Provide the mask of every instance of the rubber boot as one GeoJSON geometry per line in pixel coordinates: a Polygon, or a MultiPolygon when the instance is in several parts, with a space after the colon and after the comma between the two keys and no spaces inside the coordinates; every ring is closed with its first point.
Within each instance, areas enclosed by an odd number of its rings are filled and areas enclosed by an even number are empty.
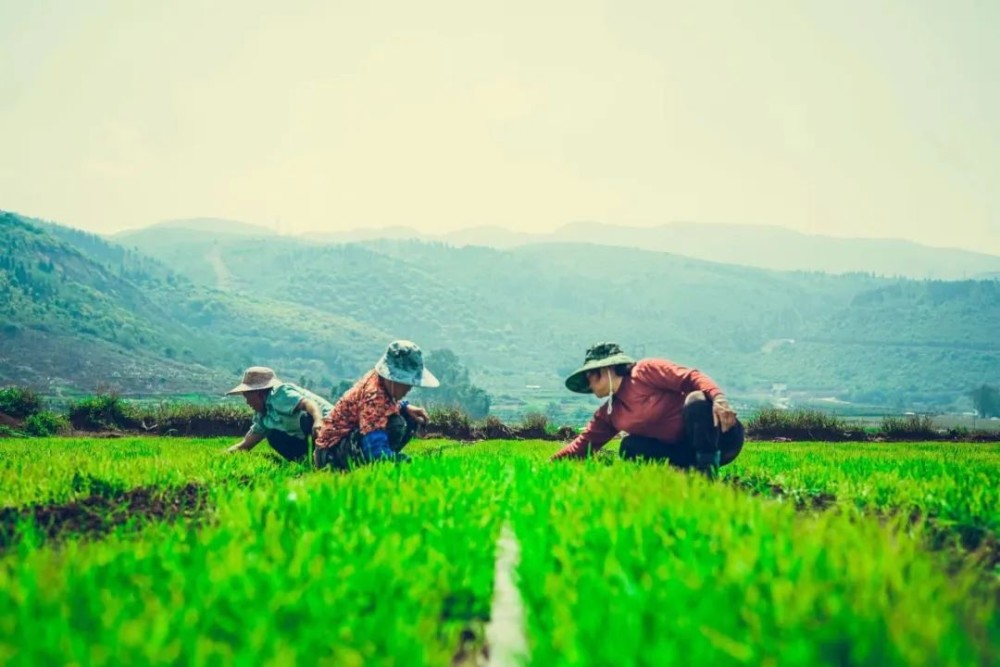
{"type": "Polygon", "coordinates": [[[713,451],[695,452],[695,469],[707,478],[711,480],[717,479],[720,462],[721,453],[718,449],[713,451]]]}

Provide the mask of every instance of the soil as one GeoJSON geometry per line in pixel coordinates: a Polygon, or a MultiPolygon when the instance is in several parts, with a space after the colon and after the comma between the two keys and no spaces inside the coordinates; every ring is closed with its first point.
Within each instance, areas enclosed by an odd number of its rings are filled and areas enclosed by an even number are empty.
{"type": "Polygon", "coordinates": [[[15,429],[19,429],[24,422],[2,412],[0,412],[0,426],[7,426],[15,429]]]}
{"type": "Polygon", "coordinates": [[[22,538],[15,526],[26,521],[32,523],[38,534],[46,540],[56,540],[77,536],[92,538],[100,537],[121,526],[132,525],[139,526],[147,523],[201,518],[208,508],[204,486],[191,483],[181,487],[169,488],[149,486],[109,495],[93,494],[85,498],[67,503],[4,508],[0,509],[0,551],[10,548],[22,538]]]}
{"type": "MultiPolygon", "coordinates": [[[[982,529],[957,529],[939,524],[934,516],[926,516],[929,529],[928,547],[933,550],[950,554],[952,558],[952,569],[956,569],[963,564],[970,563],[991,572],[1000,566],[1000,538],[992,532],[982,529]]],[[[807,494],[788,493],[781,485],[771,484],[767,486],[767,495],[760,486],[738,477],[733,477],[726,480],[733,485],[750,491],[753,495],[763,495],[780,500],[787,499],[793,501],[799,511],[822,511],[834,506],[837,500],[835,495],[829,493],[807,494]]],[[[910,510],[907,520],[912,527],[926,518],[918,509],[910,510]]],[[[899,515],[899,511],[890,510],[877,515],[880,520],[887,521],[899,515]]]]}
{"type": "Polygon", "coordinates": [[[489,664],[489,647],[486,641],[481,623],[475,626],[470,626],[462,630],[459,640],[459,644],[450,663],[451,667],[481,667],[489,664]]]}
{"type": "MultiPolygon", "coordinates": [[[[780,485],[771,483],[767,485],[768,497],[778,500],[791,500],[799,510],[824,510],[835,504],[837,499],[835,495],[828,493],[809,494],[793,493],[788,492],[780,485]]],[[[766,495],[760,486],[748,480],[744,480],[738,477],[730,477],[725,481],[736,486],[748,490],[755,495],[766,495]]]]}
{"type": "Polygon", "coordinates": [[[457,646],[450,662],[451,667],[479,667],[489,664],[489,650],[485,630],[489,619],[483,610],[475,610],[473,601],[470,596],[457,593],[448,597],[444,602],[439,619],[442,626],[457,622],[462,624],[457,646]]]}

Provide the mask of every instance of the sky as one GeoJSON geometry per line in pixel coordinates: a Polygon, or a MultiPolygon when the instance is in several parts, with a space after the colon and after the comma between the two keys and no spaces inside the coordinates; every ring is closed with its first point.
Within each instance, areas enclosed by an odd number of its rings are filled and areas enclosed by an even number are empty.
{"type": "Polygon", "coordinates": [[[858,237],[889,237],[1000,254],[1000,3],[987,0],[675,2],[671,1],[337,2],[0,0],[0,208],[105,234],[176,218],[222,217],[296,233],[403,225],[431,233],[492,224],[523,232],[546,231],[576,220],[643,226],[679,221],[777,225],[808,233],[858,237]]]}

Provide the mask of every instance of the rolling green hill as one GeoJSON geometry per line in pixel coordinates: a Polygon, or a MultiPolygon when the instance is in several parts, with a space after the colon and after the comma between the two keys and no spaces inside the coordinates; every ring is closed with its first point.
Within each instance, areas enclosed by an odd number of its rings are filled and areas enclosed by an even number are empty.
{"type": "Polygon", "coordinates": [[[127,393],[218,393],[250,363],[268,363],[298,375],[306,373],[316,382],[351,375],[360,364],[377,353],[376,340],[384,340],[387,334],[370,326],[304,305],[249,295],[233,295],[199,285],[167,268],[161,262],[93,235],[8,213],[0,213],[0,381],[35,385],[44,391],[114,389],[127,393]]]}
{"type": "Polygon", "coordinates": [[[426,349],[451,348],[470,369],[474,381],[496,395],[537,403],[572,399],[561,387],[561,378],[581,361],[584,349],[595,340],[619,340],[633,356],[663,356],[706,370],[734,395],[764,397],[781,384],[780,393],[889,405],[951,405],[974,385],[1000,381],[1000,284],[996,281],[914,281],[857,274],[833,276],[817,272],[781,272],[703,261],[666,253],[584,244],[538,244],[503,250],[409,241],[330,245],[278,236],[203,234],[189,228],[158,227],[129,237],[130,249],[82,233],[4,213],[0,225],[5,249],[0,257],[0,289],[6,297],[4,350],[19,339],[19,346],[0,355],[21,363],[0,362],[0,380],[29,378],[38,383],[84,386],[51,355],[39,354],[38,336],[101,352],[106,372],[89,372],[137,391],[213,391],[224,388],[249,363],[270,364],[291,380],[304,376],[321,390],[370,366],[389,339],[413,338],[426,349]],[[134,371],[124,374],[118,353],[143,360],[134,371]]]}

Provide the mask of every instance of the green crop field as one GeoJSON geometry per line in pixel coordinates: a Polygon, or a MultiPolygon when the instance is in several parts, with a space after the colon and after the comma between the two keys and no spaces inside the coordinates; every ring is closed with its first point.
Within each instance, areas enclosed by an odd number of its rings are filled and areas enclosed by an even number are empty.
{"type": "Polygon", "coordinates": [[[492,441],[470,445],[434,439],[411,444],[412,464],[370,466],[345,475],[276,462],[265,445],[244,456],[222,453],[232,439],[123,438],[0,441],[0,664],[423,665],[526,664],[543,665],[988,665],[1000,662],[1000,445],[935,443],[752,443],[715,483],[658,465],[623,463],[609,451],[590,461],[547,463],[557,444],[532,441],[492,441]]]}

